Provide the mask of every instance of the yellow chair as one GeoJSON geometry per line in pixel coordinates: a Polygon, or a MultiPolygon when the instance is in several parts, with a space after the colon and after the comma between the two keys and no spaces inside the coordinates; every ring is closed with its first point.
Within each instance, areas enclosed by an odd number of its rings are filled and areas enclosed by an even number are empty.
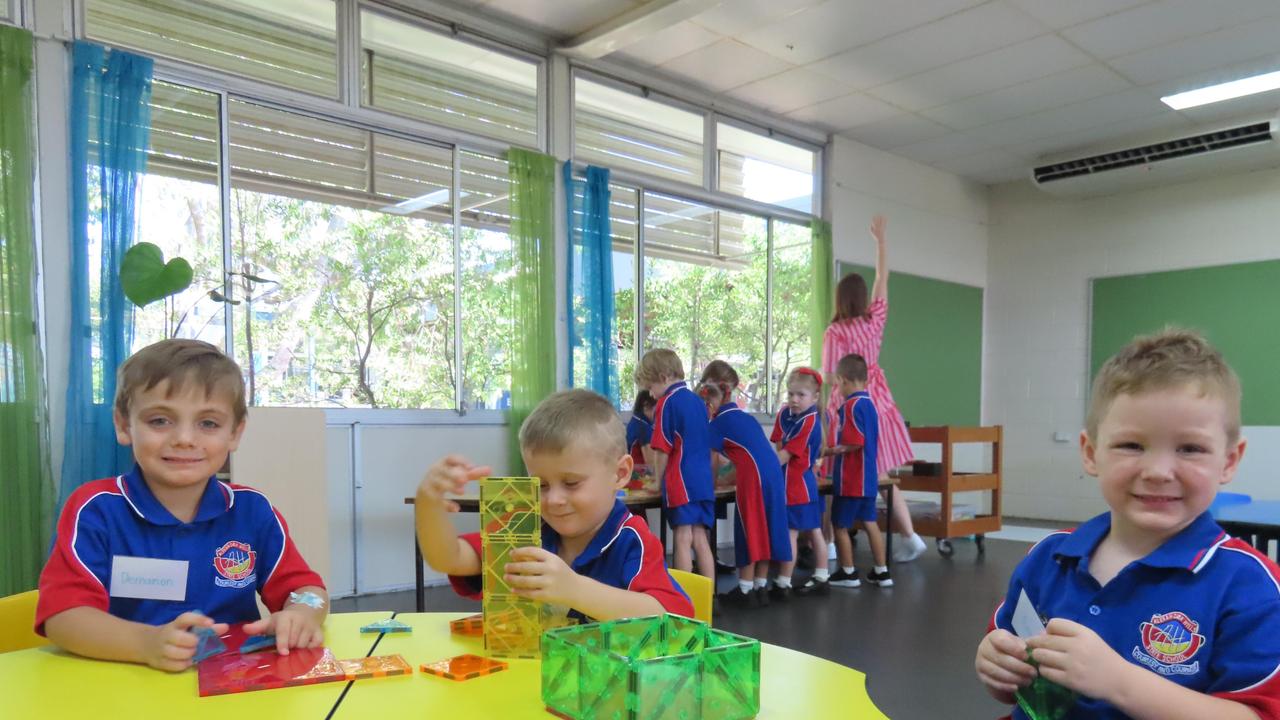
{"type": "Polygon", "coordinates": [[[37,589],[26,592],[0,598],[0,653],[41,646],[49,643],[46,639],[36,634],[33,630],[38,594],[37,589]]]}
{"type": "Polygon", "coordinates": [[[712,614],[714,587],[712,579],[691,572],[669,569],[670,574],[677,583],[691,599],[694,607],[694,618],[708,624],[712,624],[712,614]]]}

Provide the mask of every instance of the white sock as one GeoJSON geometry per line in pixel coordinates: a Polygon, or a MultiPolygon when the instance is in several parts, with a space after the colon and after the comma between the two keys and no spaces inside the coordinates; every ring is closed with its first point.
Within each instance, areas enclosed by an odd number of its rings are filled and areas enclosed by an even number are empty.
{"type": "Polygon", "coordinates": [[[768,578],[755,578],[754,583],[754,589],[762,589],[766,587],[768,583],[768,578]]]}
{"type": "Polygon", "coordinates": [[[820,581],[827,581],[829,577],[829,571],[825,566],[823,567],[816,568],[813,574],[813,577],[820,581]]]}
{"type": "Polygon", "coordinates": [[[874,566],[874,573],[880,574],[888,572],[887,566],[874,566]]]}
{"type": "Polygon", "coordinates": [[[775,585],[780,588],[789,589],[792,587],[791,578],[790,576],[786,576],[778,575],[775,580],[775,585]]]}
{"type": "Polygon", "coordinates": [[[856,572],[856,566],[841,566],[841,570],[847,574],[851,575],[856,572]]]}
{"type": "Polygon", "coordinates": [[[749,593],[753,590],[753,586],[752,581],[746,580],[740,580],[738,584],[741,592],[745,594],[749,593]]]}

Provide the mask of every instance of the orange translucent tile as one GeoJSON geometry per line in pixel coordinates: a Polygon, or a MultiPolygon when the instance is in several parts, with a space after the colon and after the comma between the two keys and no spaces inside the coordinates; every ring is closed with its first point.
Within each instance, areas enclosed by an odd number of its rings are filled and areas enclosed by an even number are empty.
{"type": "Polygon", "coordinates": [[[346,674],[346,679],[351,680],[385,677],[412,674],[412,667],[400,654],[351,659],[347,660],[340,660],[339,664],[346,674]]]}
{"type": "Polygon", "coordinates": [[[483,657],[472,654],[464,654],[432,663],[420,665],[421,672],[457,681],[464,681],[492,674],[507,669],[508,663],[501,661],[483,657]]]}
{"type": "Polygon", "coordinates": [[[483,623],[483,613],[476,614],[450,622],[451,633],[455,634],[475,636],[479,636],[483,635],[484,626],[483,623]]]}

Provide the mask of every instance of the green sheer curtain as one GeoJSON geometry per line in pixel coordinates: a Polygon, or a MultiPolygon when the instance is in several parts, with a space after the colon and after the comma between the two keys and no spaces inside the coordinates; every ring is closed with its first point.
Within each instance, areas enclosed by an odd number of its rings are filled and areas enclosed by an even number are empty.
{"type": "Polygon", "coordinates": [[[556,162],[553,157],[513,147],[508,153],[510,187],[511,235],[516,257],[516,273],[512,286],[514,319],[515,323],[511,365],[510,454],[511,473],[523,474],[525,468],[518,447],[518,432],[523,421],[537,404],[555,390],[555,336],[554,201],[556,162]]]}
{"type": "Polygon", "coordinates": [[[33,226],[33,174],[32,92],[33,46],[31,33],[16,28],[0,26],[0,429],[0,475],[6,488],[0,504],[0,597],[34,588],[46,557],[54,499],[45,434],[46,423],[42,361],[36,328],[35,253],[33,226]]]}
{"type": "Polygon", "coordinates": [[[815,220],[811,224],[812,305],[810,312],[811,367],[821,370],[823,336],[833,314],[833,286],[834,264],[831,227],[827,221],[815,220]]]}

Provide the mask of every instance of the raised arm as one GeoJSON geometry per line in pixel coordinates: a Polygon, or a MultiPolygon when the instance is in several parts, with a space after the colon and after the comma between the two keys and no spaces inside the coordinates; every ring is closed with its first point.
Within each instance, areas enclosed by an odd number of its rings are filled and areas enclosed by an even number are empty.
{"type": "Polygon", "coordinates": [[[872,220],[870,231],[876,243],[877,249],[875,276],[871,298],[872,302],[883,299],[887,300],[887,287],[889,272],[887,264],[885,233],[887,219],[882,215],[875,215],[872,220]]]}

